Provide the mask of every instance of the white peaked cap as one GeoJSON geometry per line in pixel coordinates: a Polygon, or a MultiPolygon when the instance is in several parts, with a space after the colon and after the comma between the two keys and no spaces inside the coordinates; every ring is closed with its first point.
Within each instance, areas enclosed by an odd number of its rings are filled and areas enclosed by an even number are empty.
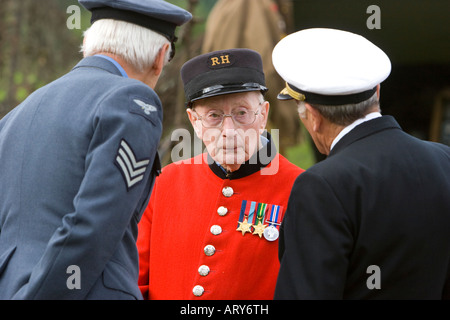
{"type": "Polygon", "coordinates": [[[299,31],[291,34],[282,39],[275,47],[272,54],[273,63],[276,70],[286,83],[286,88],[279,94],[278,99],[295,99],[313,103],[329,105],[337,105],[360,102],[369,99],[376,91],[376,86],[386,79],[390,75],[391,65],[389,58],[382,50],[362,36],[349,32],[340,30],[323,28],[313,28],[299,31]]]}

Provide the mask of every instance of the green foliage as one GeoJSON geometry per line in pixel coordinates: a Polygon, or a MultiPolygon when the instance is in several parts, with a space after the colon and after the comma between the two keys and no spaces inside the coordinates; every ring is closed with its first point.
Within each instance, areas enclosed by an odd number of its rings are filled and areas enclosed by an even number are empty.
{"type": "Polygon", "coordinates": [[[29,94],[28,90],[27,89],[23,87],[18,87],[20,88],[17,88],[15,97],[17,101],[23,101],[29,94]]]}
{"type": "Polygon", "coordinates": [[[32,92],[67,72],[80,59],[79,49],[82,39],[81,30],[73,32],[65,27],[68,16],[66,12],[67,6],[74,4],[79,5],[77,0],[47,0],[43,1],[29,0],[3,0],[0,9],[0,66],[0,118],[21,102],[32,92]]]}
{"type": "Polygon", "coordinates": [[[287,149],[286,152],[286,158],[293,163],[302,168],[306,170],[307,169],[316,163],[316,162],[310,140],[306,140],[294,146],[287,149]]]}
{"type": "Polygon", "coordinates": [[[7,94],[6,90],[0,89],[0,103],[2,103],[6,98],[7,94]]]}

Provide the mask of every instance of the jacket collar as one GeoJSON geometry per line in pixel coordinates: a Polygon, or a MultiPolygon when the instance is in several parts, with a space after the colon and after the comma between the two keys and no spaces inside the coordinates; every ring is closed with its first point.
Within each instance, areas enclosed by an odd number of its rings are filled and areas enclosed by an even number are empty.
{"type": "Polygon", "coordinates": [[[74,70],[78,68],[88,67],[89,68],[96,68],[104,70],[115,75],[122,76],[121,72],[120,71],[113,63],[108,60],[101,57],[95,56],[90,56],[81,60],[73,69],[74,70]]]}
{"type": "Polygon", "coordinates": [[[329,157],[337,153],[351,144],[356,141],[378,132],[389,129],[401,129],[400,125],[397,122],[392,116],[381,116],[383,117],[376,118],[363,123],[357,126],[344,136],[333,148],[330,152],[329,157]]]}
{"type": "Polygon", "coordinates": [[[252,156],[251,158],[241,165],[239,169],[235,171],[226,173],[212,158],[208,153],[208,163],[210,168],[213,172],[217,176],[222,179],[230,179],[230,180],[243,178],[259,171],[265,167],[273,160],[277,153],[276,147],[271,136],[268,132],[265,132],[264,136],[269,140],[266,145],[259,149],[257,153],[252,156]]]}

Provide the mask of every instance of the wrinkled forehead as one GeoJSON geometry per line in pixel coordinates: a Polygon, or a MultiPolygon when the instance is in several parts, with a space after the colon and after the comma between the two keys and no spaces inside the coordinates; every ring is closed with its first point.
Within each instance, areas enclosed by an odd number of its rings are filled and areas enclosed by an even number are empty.
{"type": "Polygon", "coordinates": [[[256,109],[260,102],[260,96],[262,96],[260,92],[255,91],[253,92],[235,93],[211,97],[198,100],[194,102],[192,108],[200,112],[206,112],[210,110],[220,110],[224,112],[228,112],[236,108],[243,107],[252,110],[256,109]]]}

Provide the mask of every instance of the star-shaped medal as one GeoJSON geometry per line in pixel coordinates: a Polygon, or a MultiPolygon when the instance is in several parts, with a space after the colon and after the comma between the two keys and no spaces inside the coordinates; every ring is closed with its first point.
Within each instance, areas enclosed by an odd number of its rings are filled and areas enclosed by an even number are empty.
{"type": "Polygon", "coordinates": [[[246,217],[243,222],[239,222],[239,227],[235,230],[240,231],[241,230],[243,237],[246,232],[251,232],[251,228],[252,224],[248,223],[248,221],[246,217]]]}
{"type": "Polygon", "coordinates": [[[255,234],[259,235],[260,239],[261,238],[263,233],[264,233],[264,229],[268,226],[261,223],[258,224],[253,226],[254,228],[254,233],[253,231],[254,236],[255,234]]]}

